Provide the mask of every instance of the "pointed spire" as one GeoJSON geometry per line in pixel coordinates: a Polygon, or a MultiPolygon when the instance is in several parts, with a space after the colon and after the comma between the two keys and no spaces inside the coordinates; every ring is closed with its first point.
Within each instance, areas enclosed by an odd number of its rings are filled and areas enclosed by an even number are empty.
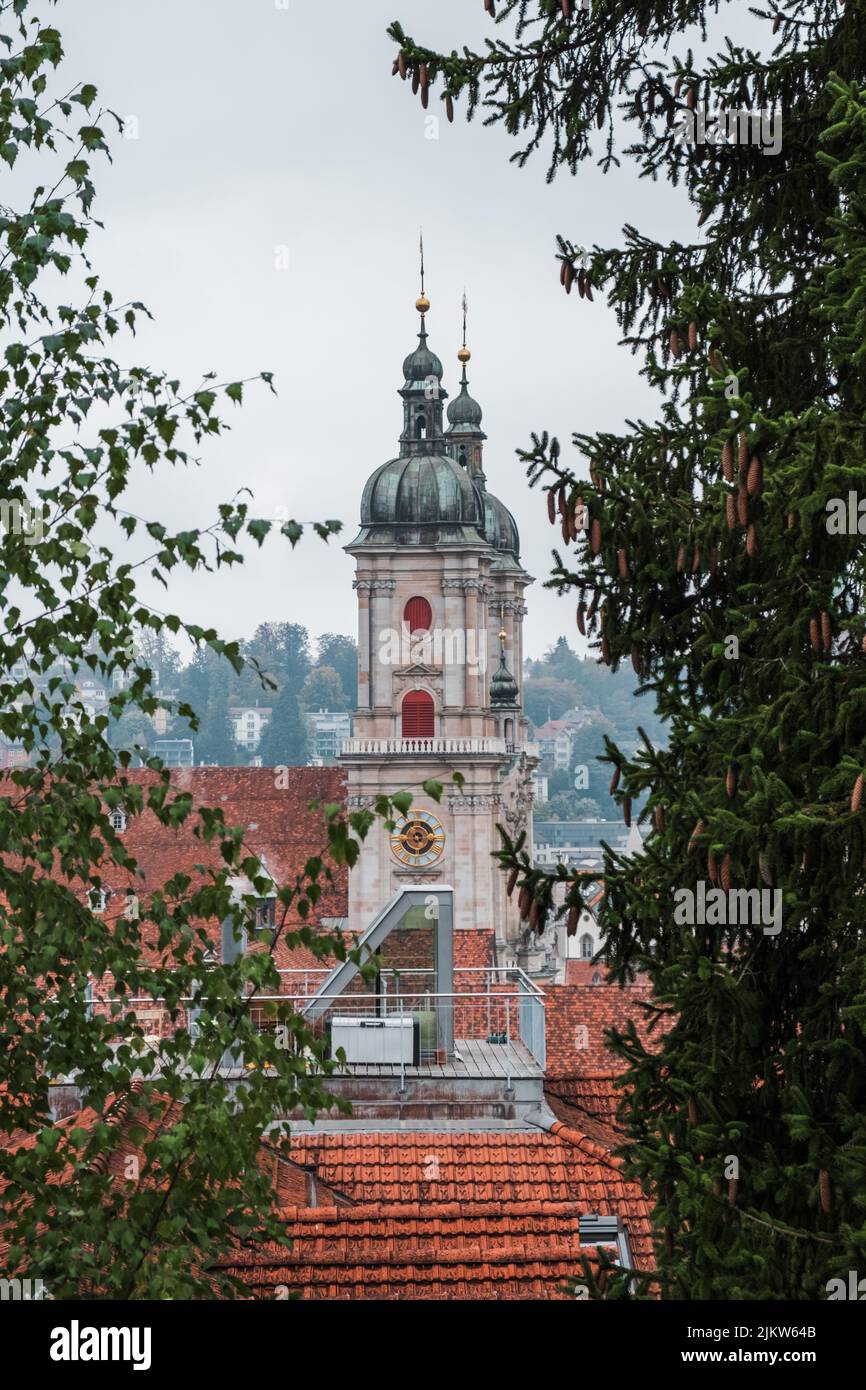
{"type": "Polygon", "coordinates": [[[421,332],[422,340],[426,338],[425,317],[430,307],[430,302],[425,292],[425,276],[423,234],[422,229],[419,239],[420,269],[420,294],[416,301],[416,308],[421,316],[421,332]]]}
{"type": "Polygon", "coordinates": [[[460,391],[448,407],[449,435],[472,435],[480,439],[485,437],[481,429],[482,410],[477,402],[469,395],[466,363],[471,359],[471,353],[467,345],[467,325],[468,303],[464,287],[461,305],[462,309],[462,344],[457,354],[458,361],[462,364],[462,372],[460,382],[460,391]]]}
{"type": "Polygon", "coordinates": [[[490,689],[490,701],[492,707],[515,708],[518,704],[519,692],[516,680],[507,667],[505,651],[505,641],[507,634],[504,628],[499,632],[500,652],[500,658],[499,667],[492,677],[490,689]]]}

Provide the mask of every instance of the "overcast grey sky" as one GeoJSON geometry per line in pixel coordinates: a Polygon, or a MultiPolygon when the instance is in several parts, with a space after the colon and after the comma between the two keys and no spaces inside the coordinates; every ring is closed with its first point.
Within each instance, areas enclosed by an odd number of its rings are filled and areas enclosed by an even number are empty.
{"type": "MultiPolygon", "coordinates": [[[[424,228],[431,345],[446,364],[445,388],[455,390],[463,285],[470,301],[471,390],[484,408],[487,481],[517,516],[525,564],[538,581],[530,591],[525,650],[537,657],[563,632],[577,643],[572,603],[544,590],[552,540],[543,495],[529,492],[515,449],[545,427],[568,445],[572,430],[618,429],[626,418],[654,412],[653,400],[628,352],[618,347],[615,318],[599,298],[591,305],[562,293],[554,254],[557,231],[587,244],[617,242],[626,219],[653,235],[693,236],[694,216],[681,193],[637,180],[630,167],[606,176],[590,165],[547,186],[544,155],[521,171],[507,162],[516,145],[499,132],[458,118],[432,138],[421,105],[389,70],[395,50],[384,30],[394,17],[417,39],[449,48],[480,43],[490,28],[480,0],[104,0],[62,0],[55,15],[67,48],[66,79],[95,81],[105,104],[138,124],[138,139],[113,140],[114,165],[98,165],[96,214],[107,224],[90,249],[97,268],[119,299],[143,298],[156,317],[140,334],[129,360],[148,361],[194,386],[207,369],[224,381],[272,369],[279,397],[257,387],[232,417],[233,433],[207,446],[201,471],[142,477],[129,505],[176,526],[209,522],[217,503],[245,485],[253,489],[258,516],[285,505],[297,519],[340,517],[346,542],[356,534],[360,493],[370,471],[397,452],[402,358],[415,345],[418,231],[424,228]],[[280,247],[287,247],[288,269],[277,268],[280,247]]],[[[190,620],[218,625],[224,637],[248,635],[261,620],[300,620],[314,632],[356,630],[352,564],[339,545],[309,538],[293,554],[282,540],[223,576],[177,577],[169,601],[155,584],[142,595],[190,620]]]]}

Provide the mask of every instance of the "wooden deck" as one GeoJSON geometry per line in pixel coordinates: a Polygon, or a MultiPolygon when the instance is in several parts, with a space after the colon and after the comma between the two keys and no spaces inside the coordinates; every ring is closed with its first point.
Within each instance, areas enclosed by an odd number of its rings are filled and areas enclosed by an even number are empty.
{"type": "Polygon", "coordinates": [[[401,1068],[400,1063],[361,1063],[347,1064],[344,1071],[334,1075],[343,1075],[392,1078],[462,1078],[494,1079],[511,1078],[535,1078],[543,1075],[543,1069],[521,1041],[515,1039],[506,1044],[496,1044],[478,1040],[457,1039],[455,1043],[455,1055],[448,1063],[440,1065],[433,1061],[422,1061],[418,1066],[406,1064],[401,1068]]]}

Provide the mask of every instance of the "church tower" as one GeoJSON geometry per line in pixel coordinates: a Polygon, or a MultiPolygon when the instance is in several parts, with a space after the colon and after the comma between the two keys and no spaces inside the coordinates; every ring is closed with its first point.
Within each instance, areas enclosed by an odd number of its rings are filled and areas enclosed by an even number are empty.
{"type": "Polygon", "coordinates": [[[418,344],[403,362],[403,422],[398,455],[375,470],[362,491],[360,533],[345,550],[355,558],[358,602],[359,692],[353,738],[343,744],[349,808],[373,806],[377,795],[411,791],[413,808],[390,835],[379,822],[370,832],[349,878],[349,928],[361,933],[399,888],[438,883],[454,887],[454,928],[493,927],[501,965],[513,960],[521,930],[517,905],[505,896],[505,879],[491,853],[501,846],[497,822],[513,837],[524,829],[531,844],[532,773],[536,760],[526,742],[527,723],[521,707],[523,591],[532,580],[520,563],[518,529],[509,511],[486,487],[481,407],[468,393],[465,306],[460,391],[450,403],[444,424],[443,364],[429,348],[426,321],[430,304],[423,290],[423,269],[418,344]],[[423,792],[422,784],[430,779],[444,784],[439,804],[423,792]],[[458,789],[451,776],[457,770],[465,780],[458,789]]]}

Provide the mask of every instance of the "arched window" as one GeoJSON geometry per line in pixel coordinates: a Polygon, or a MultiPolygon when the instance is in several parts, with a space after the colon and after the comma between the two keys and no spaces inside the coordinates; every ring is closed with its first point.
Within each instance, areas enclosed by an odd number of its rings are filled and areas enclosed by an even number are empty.
{"type": "Polygon", "coordinates": [[[587,933],[580,938],[580,950],[581,958],[587,960],[591,959],[594,953],[593,948],[593,941],[591,935],[587,933]]]}
{"type": "Polygon", "coordinates": [[[404,698],[402,705],[402,738],[426,737],[432,737],[434,733],[434,703],[430,694],[424,691],[409,691],[404,698]]]}
{"type": "Polygon", "coordinates": [[[466,468],[467,460],[465,448],[461,448],[458,460],[460,464],[466,468]]]}
{"type": "Polygon", "coordinates": [[[427,598],[416,596],[409,599],[404,608],[403,619],[407,625],[410,635],[415,632],[428,632],[432,623],[432,610],[427,598]]]}
{"type": "Polygon", "coordinates": [[[422,413],[416,417],[416,424],[415,428],[416,438],[420,440],[426,438],[427,430],[427,423],[426,416],[422,413]]]}

